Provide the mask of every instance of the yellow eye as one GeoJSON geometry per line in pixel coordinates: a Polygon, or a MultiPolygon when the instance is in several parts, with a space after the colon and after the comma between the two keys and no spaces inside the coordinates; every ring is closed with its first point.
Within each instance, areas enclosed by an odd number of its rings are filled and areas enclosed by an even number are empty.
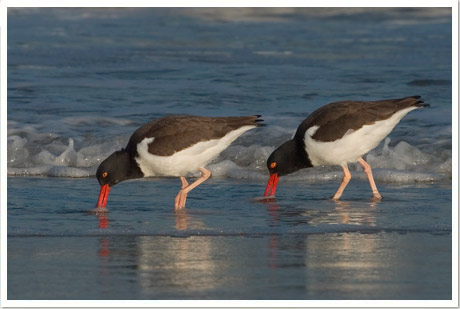
{"type": "Polygon", "coordinates": [[[275,163],[277,162],[273,162],[270,164],[270,168],[275,168],[277,164],[275,163]]]}
{"type": "Polygon", "coordinates": [[[105,171],[102,175],[103,178],[107,177],[108,173],[106,172],[105,171]]]}

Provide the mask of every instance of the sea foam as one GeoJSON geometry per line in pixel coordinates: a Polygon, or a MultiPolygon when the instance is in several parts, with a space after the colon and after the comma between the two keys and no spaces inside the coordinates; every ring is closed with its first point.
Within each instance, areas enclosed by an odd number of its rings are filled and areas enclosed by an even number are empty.
{"type": "MultiPolygon", "coordinates": [[[[129,139],[128,135],[102,140],[91,136],[85,137],[65,138],[53,133],[41,133],[36,128],[28,126],[21,129],[12,129],[8,138],[8,175],[13,176],[89,177],[93,177],[99,164],[113,152],[124,147],[129,139]]],[[[377,181],[406,183],[415,182],[430,182],[450,179],[452,169],[450,148],[433,146],[416,147],[403,140],[398,142],[394,146],[390,146],[391,138],[387,137],[381,145],[367,154],[364,158],[373,167],[374,177],[377,181]]],[[[278,144],[292,136],[293,131],[274,126],[270,131],[271,135],[267,137],[267,131],[251,133],[243,136],[220,154],[208,167],[214,178],[225,178],[255,180],[266,180],[268,174],[265,161],[278,144]],[[263,145],[267,141],[277,143],[274,145],[263,145]]],[[[343,178],[342,169],[338,166],[327,166],[304,169],[284,177],[284,181],[295,181],[318,182],[343,178]]],[[[361,166],[355,162],[349,165],[353,178],[366,179],[361,166]]],[[[86,121],[80,118],[66,118],[68,124],[84,125],[86,121]]],[[[116,125],[127,126],[133,124],[129,121],[117,121],[116,125]]],[[[193,177],[199,177],[199,172],[187,175],[193,177]]],[[[446,143],[437,140],[438,144],[446,143]]]]}

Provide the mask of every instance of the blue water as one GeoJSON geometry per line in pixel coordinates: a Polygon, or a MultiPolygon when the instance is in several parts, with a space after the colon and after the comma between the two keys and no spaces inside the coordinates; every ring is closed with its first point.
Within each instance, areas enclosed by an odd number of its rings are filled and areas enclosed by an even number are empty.
{"type": "Polygon", "coordinates": [[[452,88],[451,83],[451,22],[449,9],[136,9],[8,9],[8,299],[429,299],[451,299],[452,88]],[[122,183],[111,189],[107,216],[86,213],[95,206],[99,188],[94,175],[97,165],[111,153],[125,146],[133,130],[154,118],[176,113],[213,116],[262,114],[267,125],[244,134],[208,166],[214,176],[189,194],[186,211],[173,212],[173,201],[181,182],[175,178],[153,178],[122,183]],[[277,200],[266,204],[253,201],[263,193],[267,179],[265,160],[276,147],[292,136],[299,123],[312,111],[329,102],[348,99],[367,100],[402,97],[419,94],[431,108],[410,112],[383,143],[364,157],[374,169],[375,180],[384,198],[380,203],[371,203],[371,192],[360,165],[350,164],[352,179],[339,204],[327,200],[336,190],[342,176],[341,167],[324,167],[302,170],[280,180],[277,200]]]}

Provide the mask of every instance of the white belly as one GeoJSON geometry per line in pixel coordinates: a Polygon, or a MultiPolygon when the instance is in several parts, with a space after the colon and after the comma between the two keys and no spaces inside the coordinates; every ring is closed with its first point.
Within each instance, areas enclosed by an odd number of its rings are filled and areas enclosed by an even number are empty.
{"type": "Polygon", "coordinates": [[[201,142],[183,150],[177,152],[170,156],[163,156],[153,155],[148,152],[148,144],[154,141],[154,137],[144,139],[137,147],[138,156],[136,160],[140,168],[146,177],[153,176],[184,176],[188,173],[196,171],[201,167],[204,167],[214,159],[236,139],[245,132],[256,127],[254,126],[245,126],[230,132],[222,138],[201,142]]]}
{"type": "Polygon", "coordinates": [[[365,125],[361,128],[357,130],[348,132],[340,139],[332,142],[323,142],[314,140],[312,137],[319,127],[315,126],[311,127],[307,130],[304,138],[305,148],[311,161],[313,166],[330,165],[343,165],[349,162],[356,162],[362,156],[377,146],[392,130],[407,113],[417,108],[415,107],[410,107],[396,113],[391,117],[385,120],[378,121],[370,125],[365,125]]]}

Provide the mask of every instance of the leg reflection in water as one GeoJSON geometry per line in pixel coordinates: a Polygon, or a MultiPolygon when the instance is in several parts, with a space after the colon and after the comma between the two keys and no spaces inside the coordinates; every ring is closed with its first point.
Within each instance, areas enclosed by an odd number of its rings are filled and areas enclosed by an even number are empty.
{"type": "Polygon", "coordinates": [[[188,219],[187,214],[187,209],[183,208],[176,211],[175,210],[174,216],[175,214],[175,224],[176,230],[183,231],[181,230],[186,230],[188,225],[187,224],[188,219]]]}
{"type": "Polygon", "coordinates": [[[102,214],[97,214],[98,222],[98,228],[103,229],[109,228],[108,227],[109,220],[107,216],[108,215],[102,214]]]}

